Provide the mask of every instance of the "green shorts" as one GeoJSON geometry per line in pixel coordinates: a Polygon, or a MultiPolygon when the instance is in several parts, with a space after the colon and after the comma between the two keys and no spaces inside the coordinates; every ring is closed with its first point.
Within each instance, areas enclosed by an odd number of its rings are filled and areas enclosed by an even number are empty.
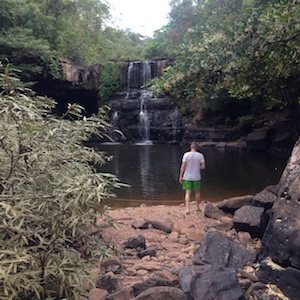
{"type": "Polygon", "coordinates": [[[185,190],[190,190],[199,191],[201,187],[201,180],[195,181],[184,180],[182,185],[182,189],[185,190]]]}

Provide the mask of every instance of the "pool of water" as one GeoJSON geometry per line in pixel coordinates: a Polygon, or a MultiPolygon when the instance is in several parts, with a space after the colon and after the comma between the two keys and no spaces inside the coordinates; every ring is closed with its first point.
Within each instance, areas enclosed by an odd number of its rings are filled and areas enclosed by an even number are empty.
{"type": "MultiPolygon", "coordinates": [[[[170,205],[182,203],[184,194],[178,181],[180,165],[183,153],[189,150],[188,146],[176,145],[128,144],[98,144],[93,146],[114,157],[112,161],[100,168],[100,172],[109,172],[114,174],[119,178],[121,182],[129,184],[131,187],[115,190],[116,198],[104,202],[103,204],[113,208],[121,207],[138,206],[144,202],[148,205],[159,204],[170,205]]],[[[202,191],[201,189],[202,200],[213,202],[217,202],[230,197],[259,193],[265,186],[277,184],[284,169],[289,157],[289,153],[266,152],[255,152],[243,150],[236,150],[213,148],[203,148],[199,150],[204,154],[206,161],[206,169],[202,173],[202,191]]]]}

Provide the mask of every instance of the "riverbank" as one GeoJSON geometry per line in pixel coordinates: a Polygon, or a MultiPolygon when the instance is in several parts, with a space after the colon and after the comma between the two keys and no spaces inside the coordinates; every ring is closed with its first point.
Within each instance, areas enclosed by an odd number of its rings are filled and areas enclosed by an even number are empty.
{"type": "MultiPolygon", "coordinates": [[[[196,204],[191,202],[191,213],[187,215],[183,204],[172,206],[163,206],[165,205],[132,207],[110,210],[103,215],[99,216],[97,224],[100,229],[101,236],[112,248],[110,252],[111,256],[102,263],[102,265],[92,270],[97,288],[90,287],[90,295],[89,300],[101,300],[160,299],[185,300],[186,296],[179,287],[179,270],[193,266],[195,253],[208,232],[219,232],[233,241],[244,246],[251,251],[255,252],[262,246],[259,238],[252,238],[246,234],[238,234],[233,227],[233,215],[217,211],[216,204],[202,202],[200,206],[201,210],[196,212],[196,204]]],[[[248,299],[257,299],[251,294],[258,281],[255,275],[255,265],[249,264],[239,269],[237,276],[239,283],[248,299]]],[[[278,299],[286,299],[274,285],[261,285],[265,295],[272,293],[272,288],[278,295],[278,299]]],[[[252,196],[245,196],[246,200],[252,196]]]]}

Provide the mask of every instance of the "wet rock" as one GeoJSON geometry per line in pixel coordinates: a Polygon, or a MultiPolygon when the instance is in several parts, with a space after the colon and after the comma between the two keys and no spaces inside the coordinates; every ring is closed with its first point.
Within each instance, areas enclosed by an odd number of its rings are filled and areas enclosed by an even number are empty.
{"type": "Polygon", "coordinates": [[[142,235],[135,235],[137,236],[130,237],[124,245],[124,248],[135,249],[144,249],[146,248],[146,244],[145,237],[142,235]]]}
{"type": "Polygon", "coordinates": [[[245,231],[249,232],[252,238],[258,237],[262,237],[263,234],[267,224],[268,218],[268,217],[265,211],[264,207],[257,207],[245,205],[236,211],[235,211],[233,219],[234,226],[237,231],[245,231]]]}
{"type": "Polygon", "coordinates": [[[168,299],[177,300],[188,300],[187,296],[183,293],[183,291],[178,288],[174,287],[166,287],[162,286],[164,287],[153,287],[148,289],[140,294],[136,297],[133,299],[138,300],[164,300],[168,299]]]}
{"type": "Polygon", "coordinates": [[[235,197],[227,199],[226,199],[218,203],[217,207],[225,212],[232,213],[232,214],[238,209],[245,205],[252,205],[253,199],[253,195],[247,195],[243,196],[235,197]]]}
{"type": "Polygon", "coordinates": [[[217,265],[220,267],[227,267],[240,268],[254,261],[256,257],[256,252],[252,250],[247,249],[244,245],[234,242],[230,239],[221,233],[216,231],[209,231],[204,238],[199,247],[196,251],[192,259],[194,263],[202,265],[207,264],[217,265]]]}

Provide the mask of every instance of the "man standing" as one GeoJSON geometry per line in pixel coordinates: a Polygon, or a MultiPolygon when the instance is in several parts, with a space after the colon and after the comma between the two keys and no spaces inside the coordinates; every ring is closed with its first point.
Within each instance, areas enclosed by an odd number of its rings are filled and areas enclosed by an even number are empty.
{"type": "Polygon", "coordinates": [[[201,208],[199,207],[201,199],[200,191],[201,185],[201,170],[205,170],[205,159],[203,154],[197,151],[198,150],[198,146],[196,142],[192,142],[190,146],[190,151],[185,153],[184,153],[180,170],[180,174],[179,181],[182,185],[183,190],[185,190],[185,199],[186,213],[189,214],[190,212],[190,204],[191,194],[193,190],[195,193],[195,198],[198,212],[201,208]]]}

